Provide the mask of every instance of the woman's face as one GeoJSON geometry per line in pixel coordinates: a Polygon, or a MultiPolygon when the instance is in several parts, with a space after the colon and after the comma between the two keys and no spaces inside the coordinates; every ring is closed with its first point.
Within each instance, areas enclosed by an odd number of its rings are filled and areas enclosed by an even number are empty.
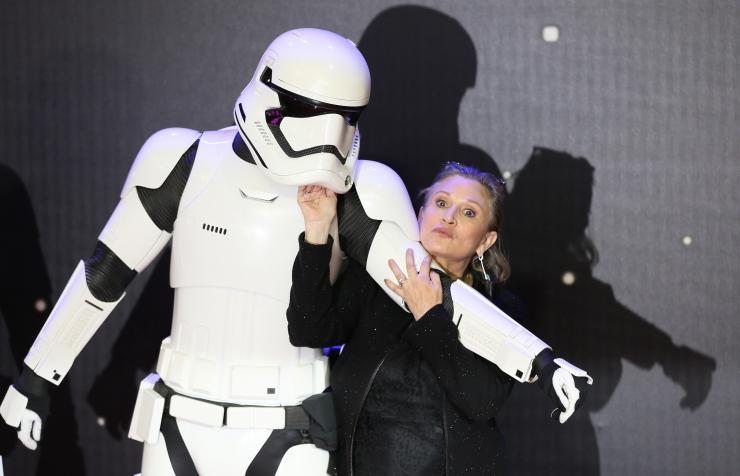
{"type": "Polygon", "coordinates": [[[461,277],[473,257],[482,253],[495,243],[498,233],[487,230],[492,214],[489,197],[483,186],[476,181],[457,175],[453,175],[433,184],[430,188],[427,200],[419,212],[419,219],[421,242],[424,247],[444,269],[457,277],[461,277]]]}

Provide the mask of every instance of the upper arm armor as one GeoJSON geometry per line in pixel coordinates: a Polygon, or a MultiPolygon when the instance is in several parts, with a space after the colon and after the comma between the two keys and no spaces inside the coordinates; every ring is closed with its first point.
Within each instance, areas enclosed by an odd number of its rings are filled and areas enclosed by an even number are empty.
{"type": "Polygon", "coordinates": [[[418,241],[418,228],[409,197],[402,181],[394,171],[380,162],[358,161],[355,184],[349,191],[338,198],[337,213],[341,248],[347,255],[364,265],[369,266],[367,259],[379,228],[391,227],[400,231],[401,242],[418,241]]]}
{"type": "Polygon", "coordinates": [[[427,254],[418,242],[419,238],[418,226],[411,202],[403,182],[393,170],[382,164],[370,161],[358,161],[354,187],[343,197],[338,205],[338,216],[340,239],[343,251],[351,257],[365,266],[368,273],[394,301],[403,306],[402,299],[383,284],[383,279],[395,279],[387,263],[388,259],[393,259],[398,263],[405,263],[405,253],[408,248],[413,248],[418,263],[427,254]]]}
{"type": "Polygon", "coordinates": [[[151,189],[159,188],[171,173],[180,159],[190,147],[200,136],[200,132],[191,129],[179,128],[168,128],[157,132],[150,137],[141,148],[130,170],[121,192],[122,198],[134,187],[143,187],[151,189]]]}
{"type": "Polygon", "coordinates": [[[355,186],[360,201],[367,216],[375,220],[396,223],[408,238],[415,241],[419,241],[418,225],[408,193],[402,180],[389,166],[373,161],[359,160],[356,165],[355,186]]]}
{"type": "Polygon", "coordinates": [[[160,131],[151,136],[142,147],[130,171],[124,186],[120,202],[98,238],[107,248],[131,270],[140,271],[150,263],[166,244],[173,229],[174,223],[182,194],[192,169],[199,141],[200,133],[187,129],[170,128],[160,131]]]}
{"type": "Polygon", "coordinates": [[[78,265],[25,359],[25,363],[39,376],[57,384],[64,378],[76,357],[105,319],[125,295],[124,290],[136,273],[148,265],[166,244],[169,239],[182,193],[192,168],[200,133],[186,129],[166,129],[151,136],[141,149],[131,169],[121,194],[121,200],[100,235],[98,244],[92,256],[78,265]]]}

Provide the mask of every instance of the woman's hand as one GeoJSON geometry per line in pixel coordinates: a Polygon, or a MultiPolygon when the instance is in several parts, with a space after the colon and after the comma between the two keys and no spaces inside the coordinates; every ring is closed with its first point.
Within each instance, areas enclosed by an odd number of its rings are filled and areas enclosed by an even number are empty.
{"type": "Polygon", "coordinates": [[[316,185],[299,186],[297,197],[298,204],[304,217],[305,231],[305,241],[314,244],[324,244],[327,242],[331,225],[336,215],[337,196],[334,192],[324,187],[316,185]]]}
{"type": "Polygon", "coordinates": [[[406,257],[406,275],[402,272],[397,263],[392,258],[388,263],[399,284],[386,279],[384,281],[389,288],[403,299],[414,317],[417,321],[434,306],[442,303],[442,289],[439,274],[430,272],[431,256],[427,256],[423,259],[418,274],[415,266],[413,250],[407,248],[406,257]]]}

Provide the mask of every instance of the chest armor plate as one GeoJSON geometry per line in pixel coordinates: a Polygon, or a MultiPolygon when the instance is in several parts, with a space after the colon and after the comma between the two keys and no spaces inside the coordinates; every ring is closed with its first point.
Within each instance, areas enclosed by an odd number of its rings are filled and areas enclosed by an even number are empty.
{"type": "MultiPolygon", "coordinates": [[[[322,391],[325,384],[326,370],[320,351],[293,347],[289,341],[285,313],[289,299],[292,266],[298,249],[298,237],[303,228],[303,218],[296,201],[297,187],[283,186],[269,181],[256,166],[241,159],[232,151],[233,132],[220,131],[203,134],[189,179],[182,196],[173,232],[171,274],[171,284],[175,291],[175,305],[171,338],[163,344],[158,370],[166,381],[177,390],[205,398],[243,403],[268,404],[292,404],[310,394],[322,391]]],[[[339,250],[336,246],[332,266],[335,274],[341,260],[339,250]]]]}

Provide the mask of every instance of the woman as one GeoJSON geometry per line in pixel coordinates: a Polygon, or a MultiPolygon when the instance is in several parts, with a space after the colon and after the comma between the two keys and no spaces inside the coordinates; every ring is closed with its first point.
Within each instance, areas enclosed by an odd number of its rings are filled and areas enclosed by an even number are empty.
{"type": "MultiPolygon", "coordinates": [[[[430,271],[430,256],[424,259],[417,274],[411,250],[407,251],[405,271],[391,259],[388,263],[398,281],[384,283],[404,300],[411,314],[398,307],[359,265],[350,260],[346,270],[334,285],[330,284],[328,263],[331,255],[330,227],[336,213],[336,195],[320,186],[300,187],[297,199],[305,219],[305,233],[299,238],[300,248],[294,267],[288,322],[293,345],[316,347],[347,343],[332,371],[331,379],[340,433],[337,467],[341,475],[409,475],[504,474],[503,443],[493,418],[510,393],[514,381],[493,365],[460,345],[456,328],[442,304],[442,288],[439,275],[430,271]]],[[[498,236],[502,218],[503,184],[493,176],[456,163],[448,163],[432,185],[423,191],[424,201],[418,215],[422,245],[451,279],[461,279],[475,287],[510,315],[518,312],[515,301],[498,286],[508,277],[509,265],[502,253],[498,236]]]]}

